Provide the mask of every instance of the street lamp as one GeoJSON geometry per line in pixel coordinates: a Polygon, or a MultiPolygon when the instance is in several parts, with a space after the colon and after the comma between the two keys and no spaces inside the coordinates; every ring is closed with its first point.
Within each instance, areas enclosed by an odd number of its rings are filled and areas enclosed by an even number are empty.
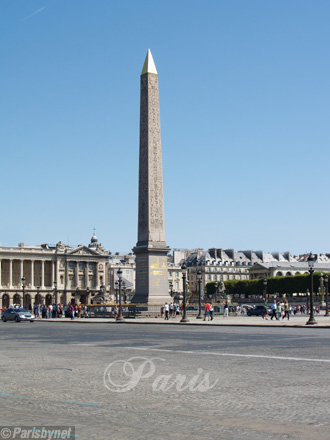
{"type": "Polygon", "coordinates": [[[22,306],[24,309],[24,304],[25,288],[25,278],[24,275],[21,279],[22,283],[22,291],[23,289],[22,296],[22,306]]]}
{"type": "Polygon", "coordinates": [[[116,295],[115,301],[117,304],[118,300],[118,281],[116,281],[115,284],[115,297],[116,295]]]}
{"type": "Polygon", "coordinates": [[[169,284],[170,290],[170,294],[172,298],[173,296],[173,284],[171,280],[169,284]]]}
{"type": "Polygon", "coordinates": [[[122,270],[119,268],[117,272],[118,277],[119,293],[119,313],[116,319],[117,322],[121,322],[125,321],[122,314],[122,307],[121,294],[122,276],[122,270]]]}
{"type": "Polygon", "coordinates": [[[319,274],[321,275],[320,280],[320,286],[321,302],[325,301],[324,300],[324,280],[323,273],[319,274]]]}
{"type": "MultiPolygon", "coordinates": [[[[266,277],[263,281],[264,289],[264,297],[266,301],[267,295],[267,281],[266,277]]],[[[269,300],[269,297],[268,298],[269,300]]]]}
{"type": "Polygon", "coordinates": [[[123,285],[124,295],[124,302],[125,304],[127,300],[126,297],[126,285],[125,281],[123,281],[123,285]]]}
{"type": "Polygon", "coordinates": [[[55,279],[54,284],[54,302],[57,306],[57,282],[55,279]]]}
{"type": "Polygon", "coordinates": [[[197,273],[198,288],[199,298],[199,312],[197,317],[195,318],[198,319],[202,319],[202,313],[201,296],[201,291],[202,275],[202,271],[200,270],[198,270],[197,273]]]}
{"type": "Polygon", "coordinates": [[[186,271],[187,267],[184,261],[181,267],[182,271],[183,285],[183,316],[180,322],[189,322],[189,320],[186,316],[186,271]]]}
{"type": "Polygon", "coordinates": [[[313,276],[314,268],[313,270],[315,260],[313,255],[310,251],[310,254],[307,261],[308,261],[309,270],[310,276],[310,317],[306,324],[307,325],[313,325],[317,324],[317,323],[314,317],[313,302],[313,276]]]}
{"type": "Polygon", "coordinates": [[[217,301],[218,286],[218,282],[216,280],[214,284],[215,288],[215,301],[217,301]]]}
{"type": "Polygon", "coordinates": [[[326,311],[325,316],[329,316],[328,305],[328,286],[329,278],[327,274],[326,274],[324,278],[325,287],[326,295],[326,311]]]}

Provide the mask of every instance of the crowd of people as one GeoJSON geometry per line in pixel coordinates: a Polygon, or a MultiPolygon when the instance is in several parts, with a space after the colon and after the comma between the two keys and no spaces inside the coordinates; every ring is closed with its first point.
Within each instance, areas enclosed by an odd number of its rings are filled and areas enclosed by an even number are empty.
{"type": "MultiPolygon", "coordinates": [[[[266,300],[264,300],[264,314],[261,316],[266,320],[275,318],[276,320],[285,319],[290,320],[290,315],[304,315],[309,313],[309,308],[306,304],[293,306],[289,304],[288,299],[274,299],[270,306],[268,305],[266,300]]],[[[161,317],[167,320],[183,314],[183,306],[173,302],[170,303],[165,303],[161,308],[161,317]]],[[[204,321],[212,321],[214,318],[214,307],[212,302],[206,301],[203,305],[203,315],[204,321]]],[[[231,307],[231,313],[238,315],[245,315],[247,311],[246,307],[254,307],[252,306],[242,306],[236,305],[231,307]]],[[[228,319],[229,313],[229,305],[226,299],[223,304],[223,317],[228,319]]],[[[321,306],[314,306],[314,310],[315,314],[320,313],[321,306]]]]}
{"type": "Polygon", "coordinates": [[[46,306],[47,305],[34,304],[34,313],[37,319],[42,319],[49,318],[47,319],[56,318],[60,318],[65,317],[73,319],[78,318],[89,318],[89,311],[88,306],[82,304],[76,305],[70,304],[66,305],[58,304],[53,304],[46,306]]]}
{"type": "MultiPolygon", "coordinates": [[[[43,319],[60,318],[65,317],[73,319],[78,318],[89,318],[89,311],[88,306],[81,304],[77,305],[67,304],[69,305],[55,304],[46,305],[44,304],[34,304],[32,309],[31,304],[27,308],[29,312],[34,313],[37,319],[43,319]]],[[[13,304],[13,308],[19,308],[22,306],[18,304],[13,304]]],[[[2,312],[5,308],[3,305],[2,312]]]]}
{"type": "Polygon", "coordinates": [[[174,318],[179,315],[182,314],[183,306],[180,307],[177,303],[173,303],[172,301],[169,305],[167,302],[161,307],[160,311],[161,313],[161,317],[164,317],[165,320],[169,320],[169,318],[174,318]]]}
{"type": "MultiPolygon", "coordinates": [[[[171,302],[169,305],[167,302],[160,309],[161,313],[161,317],[167,320],[183,314],[184,307],[183,304],[181,306],[174,302],[175,303],[171,302]]],[[[204,321],[209,320],[207,321],[212,321],[214,318],[214,307],[212,302],[206,301],[203,306],[204,310],[204,321]]],[[[229,306],[227,301],[225,301],[224,306],[224,317],[228,317],[229,306]]]]}
{"type": "MultiPolygon", "coordinates": [[[[278,320],[287,318],[289,320],[291,315],[295,315],[299,314],[304,315],[309,313],[309,308],[305,304],[293,306],[289,305],[288,299],[282,300],[276,300],[275,298],[271,304],[271,309],[272,313],[270,317],[271,320],[275,319],[278,320]]],[[[262,318],[268,319],[268,306],[266,300],[264,302],[265,314],[262,318]]],[[[314,306],[313,309],[314,313],[320,313],[321,307],[319,306],[314,306]]]]}

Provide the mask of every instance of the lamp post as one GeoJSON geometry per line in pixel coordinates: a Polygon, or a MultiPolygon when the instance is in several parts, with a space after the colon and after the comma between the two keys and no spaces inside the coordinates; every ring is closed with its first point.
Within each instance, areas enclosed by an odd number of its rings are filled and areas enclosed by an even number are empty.
{"type": "Polygon", "coordinates": [[[184,261],[181,267],[182,271],[183,285],[183,316],[180,322],[189,322],[189,320],[186,316],[186,271],[187,267],[184,261]]]}
{"type": "Polygon", "coordinates": [[[328,305],[328,286],[329,278],[327,274],[326,274],[324,278],[325,287],[326,295],[326,311],[325,316],[329,316],[328,305]]]}
{"type": "Polygon", "coordinates": [[[317,324],[317,323],[314,317],[313,302],[313,276],[314,268],[313,270],[314,264],[314,256],[310,251],[310,254],[307,261],[308,261],[309,270],[310,276],[310,315],[309,319],[306,323],[306,325],[313,325],[317,324]]]}
{"type": "Polygon", "coordinates": [[[202,319],[202,313],[201,296],[201,288],[202,278],[202,274],[201,270],[198,270],[197,275],[198,286],[199,300],[199,312],[197,317],[195,318],[198,319],[202,319]]]}
{"type": "Polygon", "coordinates": [[[321,299],[321,303],[325,302],[324,301],[324,280],[323,273],[319,274],[321,275],[320,280],[320,289],[321,299]]]}
{"type": "Polygon", "coordinates": [[[24,275],[21,279],[22,283],[22,307],[24,308],[25,287],[25,278],[24,275]]]}
{"type": "Polygon", "coordinates": [[[119,268],[117,272],[118,277],[119,293],[119,311],[118,315],[116,319],[116,322],[121,322],[125,321],[122,314],[122,309],[121,292],[121,286],[123,281],[122,280],[122,270],[119,268]]]}
{"type": "Polygon", "coordinates": [[[115,301],[117,304],[118,300],[118,281],[116,281],[115,284],[115,301]]]}
{"type": "Polygon", "coordinates": [[[125,304],[127,300],[126,295],[126,284],[124,280],[123,282],[122,285],[123,283],[124,297],[124,302],[125,304]]]}
{"type": "Polygon", "coordinates": [[[55,279],[54,284],[54,302],[57,306],[57,282],[55,279]]]}
{"type": "Polygon", "coordinates": [[[86,304],[90,303],[89,302],[89,298],[90,290],[88,286],[86,289],[86,304]]]}
{"type": "Polygon", "coordinates": [[[170,290],[170,294],[172,298],[173,296],[173,284],[171,280],[169,284],[170,290]]]}
{"type": "Polygon", "coordinates": [[[217,301],[218,286],[218,282],[216,280],[214,284],[215,288],[215,301],[217,301]]]}
{"type": "MultiPolygon", "coordinates": [[[[266,277],[263,281],[264,289],[264,297],[266,301],[267,298],[267,280],[266,277]]],[[[268,298],[269,300],[269,297],[268,298]]]]}

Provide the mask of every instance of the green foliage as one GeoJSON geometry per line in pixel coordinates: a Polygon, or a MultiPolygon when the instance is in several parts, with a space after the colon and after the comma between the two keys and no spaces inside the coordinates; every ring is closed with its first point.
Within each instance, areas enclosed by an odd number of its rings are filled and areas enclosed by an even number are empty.
{"type": "MultiPolygon", "coordinates": [[[[290,276],[286,276],[267,278],[267,294],[271,295],[276,294],[288,294],[305,292],[310,289],[310,274],[300,274],[302,275],[290,276]]],[[[264,285],[263,283],[264,279],[256,279],[252,280],[231,280],[225,281],[225,287],[230,295],[237,294],[245,294],[245,296],[258,295],[262,295],[264,292],[264,285]]],[[[320,285],[320,281],[321,273],[315,272],[313,275],[313,286],[314,294],[318,293],[320,285]]],[[[214,295],[215,291],[215,282],[211,282],[206,285],[207,295],[214,295]]]]}

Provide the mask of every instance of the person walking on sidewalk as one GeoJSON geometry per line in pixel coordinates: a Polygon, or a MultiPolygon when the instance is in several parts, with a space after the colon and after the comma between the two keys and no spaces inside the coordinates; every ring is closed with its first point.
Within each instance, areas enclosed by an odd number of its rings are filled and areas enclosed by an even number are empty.
{"type": "Polygon", "coordinates": [[[284,313],[282,319],[283,320],[286,316],[289,321],[289,304],[287,299],[285,299],[284,308],[284,313]]]}
{"type": "Polygon", "coordinates": [[[167,302],[166,302],[164,306],[165,316],[165,320],[169,320],[169,306],[167,302]]]}
{"type": "Polygon", "coordinates": [[[271,319],[272,321],[274,316],[276,320],[278,320],[277,313],[277,308],[276,299],[274,299],[273,303],[271,305],[272,312],[271,319]]]}
{"type": "Polygon", "coordinates": [[[229,308],[227,300],[225,300],[224,305],[224,318],[228,317],[226,318],[228,318],[229,314],[228,316],[229,308]]]}
{"type": "Polygon", "coordinates": [[[264,300],[264,312],[263,319],[268,320],[268,308],[266,298],[264,300]]]}
{"type": "Polygon", "coordinates": [[[214,310],[214,308],[212,303],[211,301],[209,309],[210,317],[211,321],[213,320],[214,310]]]}
{"type": "Polygon", "coordinates": [[[204,314],[204,321],[206,321],[206,317],[207,317],[209,321],[210,319],[210,303],[209,305],[208,300],[205,305],[204,314]]]}

